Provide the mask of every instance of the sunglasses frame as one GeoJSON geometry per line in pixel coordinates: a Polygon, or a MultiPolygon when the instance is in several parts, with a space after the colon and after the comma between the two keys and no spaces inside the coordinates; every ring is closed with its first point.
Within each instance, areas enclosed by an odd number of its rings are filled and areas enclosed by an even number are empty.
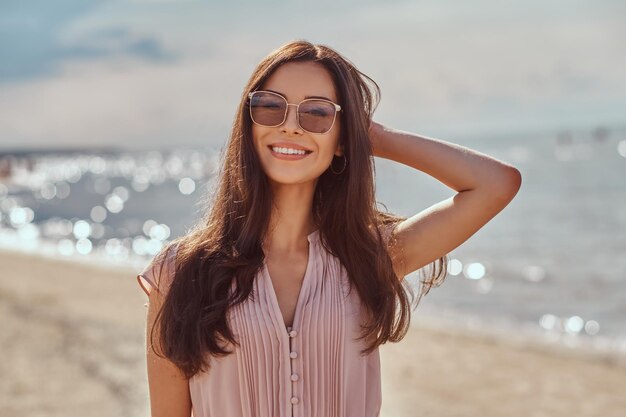
{"type": "Polygon", "coordinates": [[[325,134],[331,131],[336,120],[338,112],[342,111],[341,106],[329,100],[317,98],[306,99],[297,104],[288,103],[287,99],[282,95],[270,91],[260,90],[256,90],[248,94],[249,101],[251,101],[255,93],[264,93],[273,95],[279,97],[285,101],[286,105],[283,120],[279,123],[275,125],[267,125],[256,122],[252,115],[252,106],[248,103],[250,117],[252,122],[260,126],[269,127],[277,127],[282,125],[286,120],[288,112],[289,106],[296,106],[296,119],[299,127],[303,130],[311,134],[325,134]],[[308,101],[321,101],[329,103],[333,105],[335,110],[333,117],[333,120],[329,128],[324,132],[312,132],[304,128],[300,123],[299,105],[308,101]]]}

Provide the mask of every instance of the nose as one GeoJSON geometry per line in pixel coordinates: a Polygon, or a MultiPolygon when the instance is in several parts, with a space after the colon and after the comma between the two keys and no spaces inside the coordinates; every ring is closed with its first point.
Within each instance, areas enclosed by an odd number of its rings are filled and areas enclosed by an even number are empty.
{"type": "Polygon", "coordinates": [[[286,118],[284,122],[280,127],[282,131],[292,133],[296,132],[303,133],[299,125],[297,118],[297,104],[288,104],[286,118]],[[293,109],[290,108],[293,107],[293,109]]]}

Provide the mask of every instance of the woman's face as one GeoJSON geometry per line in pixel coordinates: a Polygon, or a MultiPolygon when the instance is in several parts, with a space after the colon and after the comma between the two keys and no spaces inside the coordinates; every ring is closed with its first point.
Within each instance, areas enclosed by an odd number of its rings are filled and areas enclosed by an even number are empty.
{"type": "MultiPolygon", "coordinates": [[[[275,127],[266,127],[252,123],[253,142],[263,168],[271,183],[288,184],[299,184],[314,181],[328,168],[334,155],[341,156],[343,150],[339,147],[340,127],[340,120],[338,112],[333,126],[328,132],[321,134],[310,133],[302,129],[297,123],[296,106],[288,106],[287,117],[282,125],[275,127]],[[291,147],[310,151],[302,158],[292,155],[282,156],[279,152],[291,147]]],[[[324,97],[333,102],[339,104],[331,75],[322,65],[312,62],[292,62],[280,66],[259,89],[276,92],[286,98],[288,103],[297,104],[309,97],[324,97]]]]}

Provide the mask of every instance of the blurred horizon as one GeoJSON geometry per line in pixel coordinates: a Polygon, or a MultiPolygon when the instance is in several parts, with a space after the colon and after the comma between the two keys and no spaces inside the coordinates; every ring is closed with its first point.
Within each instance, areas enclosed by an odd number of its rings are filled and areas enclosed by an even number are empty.
{"type": "Polygon", "coordinates": [[[621,21],[626,5],[618,1],[584,2],[530,2],[507,4],[483,1],[461,4],[450,2],[318,2],[314,5],[240,2],[234,4],[218,2],[131,0],[117,2],[62,0],[52,3],[41,1],[0,3],[0,150],[76,149],[219,148],[226,141],[243,87],[257,62],[272,50],[293,39],[303,39],[332,46],[378,83],[383,96],[374,118],[386,125],[452,141],[483,135],[502,136],[505,141],[519,134],[625,129],[623,110],[626,106],[626,54],[622,53],[626,30],[621,21]]]}

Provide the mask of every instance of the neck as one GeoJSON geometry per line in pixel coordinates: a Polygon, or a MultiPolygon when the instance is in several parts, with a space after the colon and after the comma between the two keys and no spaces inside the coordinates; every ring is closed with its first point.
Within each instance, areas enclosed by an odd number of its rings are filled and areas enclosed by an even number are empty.
{"type": "Polygon", "coordinates": [[[312,181],[311,183],[290,185],[279,184],[272,187],[273,205],[270,221],[269,229],[264,241],[264,246],[266,253],[277,252],[284,254],[293,253],[302,250],[308,246],[307,236],[317,228],[313,221],[312,207],[315,185],[312,181]]]}

